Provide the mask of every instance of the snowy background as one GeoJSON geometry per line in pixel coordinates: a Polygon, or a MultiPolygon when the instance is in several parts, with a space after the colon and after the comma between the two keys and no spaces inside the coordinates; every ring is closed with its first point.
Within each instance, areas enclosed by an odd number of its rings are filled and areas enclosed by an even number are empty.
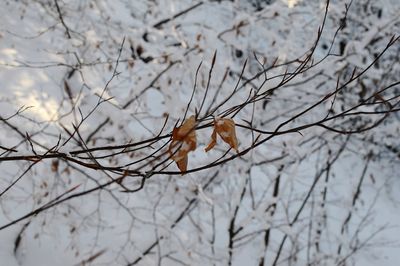
{"type": "MultiPolygon", "coordinates": [[[[400,169],[400,112],[394,112],[377,127],[360,134],[343,135],[320,127],[309,127],[300,132],[277,135],[244,155],[217,166],[181,176],[175,164],[165,164],[164,172],[151,176],[142,189],[134,193],[123,193],[119,185],[114,183],[100,190],[70,199],[9,226],[4,226],[75,188],[71,193],[78,193],[108,182],[112,173],[90,169],[61,159],[44,160],[36,163],[28,160],[0,161],[0,265],[229,265],[285,265],[400,265],[400,169]],[[15,185],[5,191],[16,180],[15,185]]],[[[61,141],[59,152],[66,153],[82,149],[82,139],[89,148],[138,142],[156,136],[163,128],[163,134],[170,133],[177,121],[183,118],[196,81],[197,89],[187,115],[194,114],[201,104],[207,85],[213,54],[217,53],[203,113],[210,104],[222,102],[240,82],[238,92],[215,113],[220,114],[245,100],[257,87],[262,92],[275,87],[281,79],[270,79],[263,87],[264,75],[252,78],[266,67],[268,78],[285,74],[286,67],[272,67],[301,57],[313,46],[324,17],[326,2],[313,0],[236,1],[138,0],[99,1],[77,0],[1,0],[0,8],[0,145],[17,151],[0,150],[1,157],[42,154],[61,141]],[[80,137],[69,135],[79,123],[80,137]],[[173,16],[191,7],[184,15],[173,16]],[[247,59],[246,67],[241,80],[241,71],[247,59]],[[97,106],[100,97],[108,100],[97,106]]],[[[320,64],[296,77],[261,101],[246,106],[235,117],[240,151],[251,144],[258,135],[244,126],[251,120],[253,127],[270,132],[283,122],[319,100],[336,88],[338,75],[342,83],[351,76],[352,68],[364,69],[383,51],[392,36],[400,34],[400,0],[352,1],[331,1],[324,29],[314,55],[314,62],[324,58],[320,64]],[[346,6],[350,5],[345,26],[335,36],[345,14],[346,6]]],[[[338,112],[356,104],[378,89],[398,82],[400,75],[400,44],[398,40],[366,74],[337,95],[334,110],[338,112]]],[[[150,154],[167,143],[166,138],[140,150],[103,150],[95,153],[102,165],[132,167],[131,163],[150,154]]],[[[204,166],[224,155],[229,147],[219,139],[218,148],[204,154],[212,130],[206,128],[198,131],[198,149],[190,154],[188,169],[204,166]]],[[[325,117],[331,105],[327,102],[287,125],[287,130],[325,117]]],[[[333,121],[328,125],[338,129],[352,128],[378,118],[372,115],[333,121]]],[[[380,96],[397,102],[400,88],[398,83],[380,96]]],[[[140,177],[128,176],[122,181],[128,188],[139,187],[140,177]]],[[[144,162],[139,163],[144,174],[155,165],[144,162]]],[[[76,158],[90,163],[89,154],[82,153],[76,158]]]]}

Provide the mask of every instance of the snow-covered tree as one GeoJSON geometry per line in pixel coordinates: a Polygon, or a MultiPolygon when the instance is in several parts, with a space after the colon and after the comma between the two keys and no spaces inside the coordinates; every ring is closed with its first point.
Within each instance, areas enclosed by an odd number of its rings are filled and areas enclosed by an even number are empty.
{"type": "Polygon", "coordinates": [[[357,265],[394,264],[400,258],[396,249],[399,199],[397,193],[400,152],[399,134],[400,60],[400,6],[397,0],[361,1],[169,1],[5,0],[0,3],[2,14],[0,26],[0,256],[6,265],[357,265]]]}

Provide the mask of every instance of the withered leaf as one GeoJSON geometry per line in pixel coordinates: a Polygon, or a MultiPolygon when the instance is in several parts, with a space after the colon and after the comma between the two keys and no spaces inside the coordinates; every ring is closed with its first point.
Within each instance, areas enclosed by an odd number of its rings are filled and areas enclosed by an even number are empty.
{"type": "Polygon", "coordinates": [[[234,149],[236,152],[240,152],[238,150],[238,143],[236,135],[235,126],[233,119],[229,118],[218,118],[214,119],[214,130],[211,136],[211,140],[207,147],[205,149],[206,153],[207,152],[213,148],[216,144],[217,133],[220,137],[221,137],[223,141],[230,145],[230,147],[234,149]]]}
{"type": "Polygon", "coordinates": [[[188,160],[188,156],[186,155],[179,160],[175,160],[176,163],[178,167],[182,173],[185,172],[186,172],[187,168],[188,160]]]}
{"type": "Polygon", "coordinates": [[[205,149],[206,153],[207,152],[213,148],[216,144],[217,133],[215,127],[211,136],[211,140],[210,142],[205,149]]]}
{"type": "Polygon", "coordinates": [[[184,122],[180,127],[174,129],[172,133],[172,141],[169,147],[169,152],[171,155],[171,159],[175,161],[177,165],[181,172],[185,172],[187,169],[188,157],[188,153],[195,150],[197,146],[196,138],[195,125],[196,121],[193,115],[186,120],[184,122]]]}

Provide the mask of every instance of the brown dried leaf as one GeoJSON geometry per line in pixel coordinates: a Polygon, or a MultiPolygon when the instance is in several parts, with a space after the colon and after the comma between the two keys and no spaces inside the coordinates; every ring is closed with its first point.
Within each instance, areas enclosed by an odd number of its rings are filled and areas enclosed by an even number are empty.
{"type": "Polygon", "coordinates": [[[214,129],[213,133],[211,137],[211,141],[207,147],[206,148],[206,152],[213,148],[215,146],[216,142],[216,132],[223,140],[223,141],[230,145],[230,147],[234,149],[236,152],[240,152],[238,150],[238,143],[236,135],[235,126],[233,119],[229,118],[216,118],[214,121],[214,129]]]}
{"type": "Polygon", "coordinates": [[[177,165],[181,172],[186,172],[187,168],[188,161],[188,157],[187,155],[185,156],[179,160],[177,161],[176,162],[177,165]]]}
{"type": "Polygon", "coordinates": [[[216,144],[217,133],[215,127],[211,136],[211,140],[210,142],[205,149],[206,153],[207,152],[213,148],[216,144]]]}
{"type": "Polygon", "coordinates": [[[175,161],[177,165],[181,172],[185,172],[187,168],[188,158],[187,154],[191,151],[195,150],[197,146],[195,129],[195,125],[196,121],[194,116],[190,116],[180,127],[174,129],[172,133],[172,141],[169,147],[169,152],[171,155],[171,159],[175,161]]]}

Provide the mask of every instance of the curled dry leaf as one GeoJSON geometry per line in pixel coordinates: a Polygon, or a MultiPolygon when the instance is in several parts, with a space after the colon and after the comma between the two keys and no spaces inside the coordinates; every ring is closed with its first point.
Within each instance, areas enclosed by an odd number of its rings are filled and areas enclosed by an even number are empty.
{"type": "Polygon", "coordinates": [[[211,136],[211,140],[207,147],[205,149],[206,153],[207,152],[213,148],[216,144],[217,133],[223,140],[223,141],[229,144],[231,148],[233,148],[236,152],[240,152],[238,150],[238,143],[236,135],[235,126],[233,119],[229,118],[218,118],[214,119],[214,130],[211,136]]]}
{"type": "Polygon", "coordinates": [[[207,152],[213,148],[216,144],[216,141],[217,135],[215,127],[211,136],[211,140],[207,147],[205,149],[206,153],[207,152]]]}
{"type": "Polygon", "coordinates": [[[183,124],[179,127],[174,129],[172,133],[172,141],[169,147],[169,152],[171,155],[171,159],[175,161],[177,165],[181,172],[185,172],[187,169],[188,157],[188,153],[195,150],[197,145],[196,143],[195,122],[195,118],[193,115],[186,120],[185,120],[183,124]]]}

